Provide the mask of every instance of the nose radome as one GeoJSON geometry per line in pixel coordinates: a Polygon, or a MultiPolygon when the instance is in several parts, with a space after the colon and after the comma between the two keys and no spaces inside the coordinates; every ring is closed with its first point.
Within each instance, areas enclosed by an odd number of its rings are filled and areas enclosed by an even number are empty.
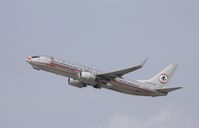
{"type": "Polygon", "coordinates": [[[26,61],[29,62],[31,61],[31,56],[30,56],[26,58],[26,61]]]}

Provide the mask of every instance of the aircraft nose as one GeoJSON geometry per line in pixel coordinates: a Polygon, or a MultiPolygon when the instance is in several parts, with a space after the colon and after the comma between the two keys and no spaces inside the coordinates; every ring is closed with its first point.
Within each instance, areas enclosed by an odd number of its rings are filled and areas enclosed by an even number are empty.
{"type": "Polygon", "coordinates": [[[25,59],[27,60],[25,61],[30,62],[32,57],[30,56],[25,59]]]}

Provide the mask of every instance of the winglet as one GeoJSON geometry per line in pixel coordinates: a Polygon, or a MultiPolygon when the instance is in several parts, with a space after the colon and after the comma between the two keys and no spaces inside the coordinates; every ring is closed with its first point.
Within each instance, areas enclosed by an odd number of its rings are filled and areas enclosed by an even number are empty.
{"type": "Polygon", "coordinates": [[[149,59],[145,59],[141,64],[142,68],[148,60],[149,59]]]}

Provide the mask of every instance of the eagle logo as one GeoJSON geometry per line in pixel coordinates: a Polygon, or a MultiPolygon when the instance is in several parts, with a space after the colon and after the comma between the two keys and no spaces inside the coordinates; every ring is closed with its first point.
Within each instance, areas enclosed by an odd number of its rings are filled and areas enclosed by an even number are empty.
{"type": "Polygon", "coordinates": [[[166,84],[168,81],[168,76],[165,74],[161,74],[159,78],[159,80],[162,84],[166,84]]]}

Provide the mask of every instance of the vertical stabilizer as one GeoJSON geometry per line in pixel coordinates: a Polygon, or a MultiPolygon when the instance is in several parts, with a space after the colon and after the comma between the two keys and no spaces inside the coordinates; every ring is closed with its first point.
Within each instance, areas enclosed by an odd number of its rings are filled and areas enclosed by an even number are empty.
{"type": "Polygon", "coordinates": [[[177,65],[175,64],[171,64],[163,70],[152,78],[146,81],[147,82],[152,84],[159,85],[161,87],[166,86],[164,85],[168,85],[167,84],[171,78],[175,71],[177,67],[177,65]]]}

